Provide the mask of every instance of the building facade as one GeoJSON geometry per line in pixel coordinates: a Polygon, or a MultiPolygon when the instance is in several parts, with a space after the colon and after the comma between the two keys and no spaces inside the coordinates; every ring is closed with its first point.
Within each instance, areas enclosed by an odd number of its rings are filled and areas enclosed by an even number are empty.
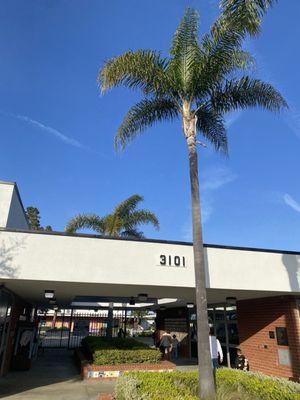
{"type": "MultiPolygon", "coordinates": [[[[1,182],[0,187],[0,282],[1,286],[0,323],[0,359],[2,375],[13,363],[13,353],[18,350],[17,336],[22,326],[36,323],[35,310],[53,307],[45,295],[45,291],[49,290],[55,293],[55,306],[61,309],[84,308],[144,309],[153,310],[157,313],[157,329],[173,331],[180,339],[182,357],[195,356],[195,310],[186,306],[195,303],[195,284],[193,264],[193,251],[191,243],[150,240],[137,240],[106,238],[95,235],[76,234],[72,235],[59,232],[30,231],[16,184],[1,182]]],[[[249,360],[251,370],[298,380],[300,375],[300,323],[299,310],[300,288],[300,253],[283,251],[204,245],[209,321],[214,327],[225,349],[227,364],[234,364],[234,351],[238,345],[249,360]]]]}

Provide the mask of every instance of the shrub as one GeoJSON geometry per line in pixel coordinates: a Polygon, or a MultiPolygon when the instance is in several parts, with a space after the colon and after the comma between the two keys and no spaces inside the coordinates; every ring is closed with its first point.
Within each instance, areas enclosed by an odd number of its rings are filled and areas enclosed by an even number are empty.
{"type": "Polygon", "coordinates": [[[174,378],[179,374],[177,372],[171,373],[135,372],[131,372],[119,378],[116,387],[116,400],[195,400],[199,399],[187,387],[175,384],[174,378]]]}
{"type": "MultiPolygon", "coordinates": [[[[116,388],[116,400],[123,400],[194,400],[198,399],[197,395],[198,389],[198,378],[196,372],[182,372],[160,373],[130,372],[119,379],[116,388]]],[[[300,400],[300,385],[288,381],[284,379],[272,378],[259,374],[245,372],[223,368],[218,370],[216,374],[217,388],[217,400],[300,400]]]]}
{"type": "Polygon", "coordinates": [[[133,349],[129,350],[119,349],[110,349],[96,350],[93,354],[93,363],[96,365],[106,365],[127,364],[150,363],[158,363],[161,359],[161,354],[157,349],[139,349],[135,350],[133,349]]]}
{"type": "Polygon", "coordinates": [[[143,337],[150,337],[150,339],[153,335],[153,331],[151,330],[146,330],[142,331],[142,332],[138,334],[138,336],[143,337]]]}
{"type": "Polygon", "coordinates": [[[130,338],[122,339],[124,338],[113,338],[111,339],[99,337],[94,337],[90,336],[82,340],[82,344],[89,356],[91,356],[95,365],[135,364],[140,363],[158,363],[161,359],[161,353],[155,349],[151,349],[146,345],[130,338]]]}
{"type": "Polygon", "coordinates": [[[245,373],[241,371],[223,368],[217,371],[217,387],[235,388],[239,386],[247,393],[260,400],[293,400],[300,399],[300,385],[296,384],[284,379],[268,377],[262,374],[254,373],[245,373]]]}

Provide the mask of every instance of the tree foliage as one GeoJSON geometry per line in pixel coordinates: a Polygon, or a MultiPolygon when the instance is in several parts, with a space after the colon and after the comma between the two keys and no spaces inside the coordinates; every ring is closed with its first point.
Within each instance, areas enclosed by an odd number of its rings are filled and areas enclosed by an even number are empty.
{"type": "Polygon", "coordinates": [[[136,209],[143,200],[143,198],[139,195],[133,195],[116,206],[113,212],[103,217],[100,217],[94,214],[80,214],[71,219],[66,226],[66,232],[70,233],[74,233],[81,229],[90,229],[102,235],[117,237],[129,237],[142,238],[144,233],[139,230],[139,225],[149,224],[153,225],[157,230],[159,227],[159,223],[157,218],[153,212],[143,209],[136,209]]]}
{"type": "Polygon", "coordinates": [[[41,226],[40,221],[40,213],[37,207],[30,206],[26,208],[26,214],[29,224],[30,229],[35,230],[39,230],[52,231],[52,227],[49,225],[48,225],[44,228],[41,226]]]}
{"type": "Polygon", "coordinates": [[[262,81],[253,76],[254,57],[242,48],[246,35],[256,35],[259,31],[262,17],[269,7],[274,4],[275,0],[221,0],[221,14],[212,27],[210,32],[206,34],[199,41],[198,32],[199,17],[196,10],[187,9],[173,37],[168,57],[162,57],[159,52],[148,50],[129,51],[106,62],[97,76],[102,92],[120,85],[133,89],[140,89],[145,97],[130,109],[119,127],[115,139],[115,146],[123,148],[139,134],[156,123],[166,120],[172,120],[183,115],[186,106],[190,111],[192,116],[197,116],[197,131],[219,151],[227,152],[227,135],[224,116],[231,111],[253,107],[258,107],[272,111],[278,111],[288,106],[280,93],[270,84],[262,81]]]}

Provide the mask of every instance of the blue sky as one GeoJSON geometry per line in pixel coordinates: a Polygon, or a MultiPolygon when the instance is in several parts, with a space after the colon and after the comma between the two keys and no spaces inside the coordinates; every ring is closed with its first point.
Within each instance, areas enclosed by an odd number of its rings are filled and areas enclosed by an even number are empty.
{"type": "MultiPolygon", "coordinates": [[[[175,240],[191,240],[190,199],[187,154],[179,123],[157,125],[131,144],[122,156],[113,151],[113,136],[127,109],[139,98],[139,94],[121,88],[113,91],[103,97],[99,95],[96,83],[97,72],[104,60],[130,49],[152,48],[167,52],[172,35],[186,7],[191,6],[198,9],[201,17],[201,32],[205,32],[218,14],[217,0],[128,0],[112,0],[108,2],[100,0],[7,0],[2,2],[0,13],[0,133],[1,137],[0,158],[0,180],[17,181],[25,206],[34,205],[40,209],[43,224],[51,224],[55,230],[62,230],[69,218],[80,212],[94,212],[102,215],[110,211],[115,204],[134,193],[145,196],[144,206],[154,211],[160,219],[161,228],[159,232],[149,228],[143,229],[148,237],[175,240]]],[[[282,92],[289,104],[290,110],[278,116],[262,111],[252,110],[230,115],[227,120],[231,155],[227,160],[210,149],[199,149],[199,160],[205,242],[209,243],[299,250],[300,246],[300,123],[299,70],[300,4],[298,0],[282,1],[265,16],[261,37],[247,42],[246,46],[254,53],[258,62],[256,75],[274,84],[282,92]]]]}

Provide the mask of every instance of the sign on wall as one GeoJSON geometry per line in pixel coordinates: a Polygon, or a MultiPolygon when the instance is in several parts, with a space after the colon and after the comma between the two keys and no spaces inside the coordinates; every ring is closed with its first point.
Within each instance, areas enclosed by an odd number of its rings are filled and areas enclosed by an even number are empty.
{"type": "Polygon", "coordinates": [[[184,256],[168,254],[160,254],[158,258],[158,264],[159,266],[168,267],[178,267],[185,268],[186,266],[186,257],[184,256]]]}

